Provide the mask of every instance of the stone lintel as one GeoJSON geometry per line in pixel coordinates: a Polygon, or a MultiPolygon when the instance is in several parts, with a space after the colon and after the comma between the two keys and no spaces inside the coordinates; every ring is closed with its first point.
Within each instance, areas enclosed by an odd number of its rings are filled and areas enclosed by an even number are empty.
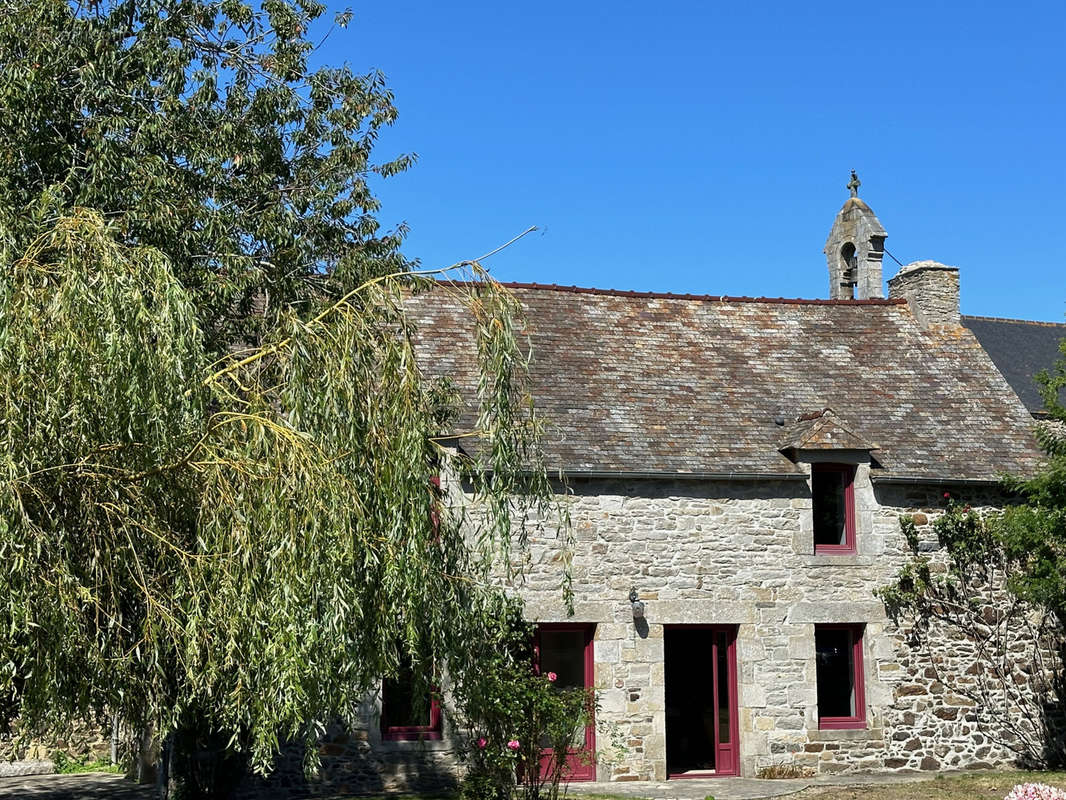
{"type": "Polygon", "coordinates": [[[844,623],[883,622],[886,618],[883,604],[878,601],[869,601],[865,602],[801,602],[794,605],[788,614],[787,622],[793,624],[821,624],[844,623]]]}
{"type": "Polygon", "coordinates": [[[754,604],[747,602],[724,602],[711,599],[686,599],[680,600],[653,601],[646,604],[646,616],[651,624],[673,625],[682,624],[750,624],[756,621],[754,604]]]}

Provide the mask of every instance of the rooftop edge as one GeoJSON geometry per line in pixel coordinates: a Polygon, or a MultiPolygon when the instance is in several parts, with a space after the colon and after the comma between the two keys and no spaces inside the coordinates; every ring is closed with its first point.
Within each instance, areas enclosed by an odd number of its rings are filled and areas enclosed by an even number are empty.
{"type": "Polygon", "coordinates": [[[576,294],[588,294],[623,297],[700,301],[711,302],[756,303],[803,305],[860,306],[882,306],[905,305],[907,301],[901,298],[886,298],[855,300],[846,300],[759,297],[700,294],[690,294],[593,288],[563,285],[516,282],[500,282],[506,288],[565,292],[576,294]]]}

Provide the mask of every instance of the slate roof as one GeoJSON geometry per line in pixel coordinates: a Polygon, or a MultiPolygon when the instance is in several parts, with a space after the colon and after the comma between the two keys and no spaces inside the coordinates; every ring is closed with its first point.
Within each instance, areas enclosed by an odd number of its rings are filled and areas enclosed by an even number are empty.
{"type": "MultiPolygon", "coordinates": [[[[1033,376],[1042,369],[1050,369],[1060,355],[1059,344],[1066,336],[1066,324],[962,315],[962,322],[975,336],[1030,412],[1036,414],[1043,413],[1044,404],[1033,376]]],[[[1066,403],[1066,390],[1061,399],[1066,403]]]]}
{"type": "MultiPolygon", "coordinates": [[[[654,473],[715,475],[797,475],[800,469],[779,449],[788,441],[788,426],[805,414],[831,408],[858,439],[875,444],[876,476],[902,478],[991,480],[1006,472],[1029,473],[1041,459],[1031,432],[1033,420],[968,329],[924,332],[903,300],[830,301],[666,295],[510,283],[526,312],[536,404],[548,424],[545,445],[548,466],[572,473],[654,473]]],[[[435,290],[409,300],[409,313],[420,329],[419,359],[426,373],[450,375],[468,398],[474,395],[472,327],[467,313],[452,292],[435,290]]]]}

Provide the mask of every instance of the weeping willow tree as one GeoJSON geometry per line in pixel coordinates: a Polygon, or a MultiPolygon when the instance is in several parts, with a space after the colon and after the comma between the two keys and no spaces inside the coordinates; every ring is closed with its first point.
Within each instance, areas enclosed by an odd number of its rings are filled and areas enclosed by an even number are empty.
{"type": "Polygon", "coordinates": [[[164,737],[194,716],[266,770],[282,739],[314,740],[321,724],[355,707],[369,687],[406,657],[423,664],[430,654],[463,670],[482,622],[495,606],[487,586],[491,559],[523,539],[523,511],[545,512],[551,487],[530,457],[538,426],[523,378],[525,359],[513,323],[519,309],[514,298],[471,263],[469,281],[434,288],[463,294],[474,320],[480,374],[474,462],[440,445],[455,400],[447,387],[422,376],[402,300],[418,286],[409,275],[369,279],[337,300],[321,300],[313,312],[284,314],[256,348],[213,351],[191,293],[158,249],[128,246],[97,212],[80,211],[48,222],[20,253],[10,235],[0,245],[0,694],[16,703],[28,730],[44,730],[111,713],[164,737]],[[445,473],[464,476],[463,503],[449,502],[432,478],[445,473]]]}
{"type": "Polygon", "coordinates": [[[264,767],[281,738],[314,738],[316,724],[353,706],[364,690],[403,659],[424,662],[430,652],[459,670],[479,637],[469,632],[493,608],[485,586],[486,564],[524,534],[511,522],[548,495],[530,446],[537,432],[522,377],[524,361],[509,321],[519,310],[512,299],[470,264],[472,285],[450,288],[470,299],[482,372],[471,462],[440,446],[454,394],[420,373],[400,298],[420,287],[400,249],[404,229],[381,230],[374,182],[407,170],[414,156],[375,159],[373,145],[398,114],[381,73],[310,64],[326,6],[314,0],[7,0],[0,15],[0,412],[0,722],[18,713],[23,730],[60,729],[67,721],[115,713],[138,731],[208,730],[264,767]],[[430,479],[439,473],[465,476],[466,502],[454,508],[430,479]]]}

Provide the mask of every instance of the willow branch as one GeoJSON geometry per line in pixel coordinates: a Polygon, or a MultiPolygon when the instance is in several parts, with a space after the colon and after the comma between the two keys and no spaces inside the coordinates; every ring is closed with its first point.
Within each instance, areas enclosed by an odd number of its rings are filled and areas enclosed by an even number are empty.
{"type": "MultiPolygon", "coordinates": [[[[411,270],[392,273],[370,279],[349,292],[317,315],[303,326],[307,328],[317,325],[356,296],[371,287],[386,281],[408,277],[440,275],[468,266],[480,267],[479,262],[501,251],[533,231],[537,230],[536,226],[532,226],[504,244],[475,260],[461,261],[447,267],[424,270],[411,270]]],[[[217,371],[203,380],[200,386],[205,387],[232,372],[282,350],[292,342],[292,336],[283,339],[217,371]]],[[[192,395],[193,387],[185,392],[186,398],[192,395]]]]}

